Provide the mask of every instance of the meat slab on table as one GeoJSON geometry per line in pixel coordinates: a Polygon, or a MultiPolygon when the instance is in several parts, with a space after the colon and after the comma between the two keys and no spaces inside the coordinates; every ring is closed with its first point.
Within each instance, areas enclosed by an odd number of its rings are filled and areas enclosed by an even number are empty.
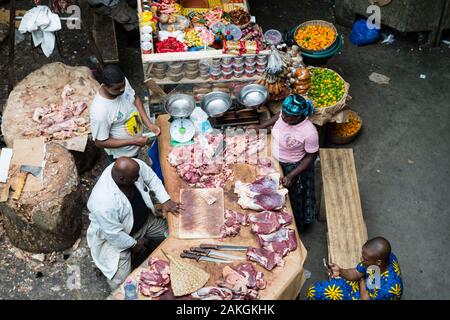
{"type": "Polygon", "coordinates": [[[221,228],[221,235],[222,239],[228,237],[234,237],[238,235],[240,231],[241,226],[247,226],[249,223],[248,216],[245,214],[237,212],[237,211],[226,209],[225,212],[225,219],[226,219],[224,224],[221,228]]]}
{"type": "Polygon", "coordinates": [[[257,234],[258,241],[262,247],[269,250],[280,254],[284,257],[290,252],[296,250],[297,246],[297,241],[295,233],[296,232],[292,229],[284,227],[273,233],[265,235],[263,234],[257,234]]]}
{"type": "Polygon", "coordinates": [[[278,172],[272,159],[268,157],[259,157],[258,160],[256,167],[256,175],[259,176],[265,176],[273,174],[278,172]]]}
{"type": "Polygon", "coordinates": [[[285,263],[281,254],[274,252],[264,248],[256,248],[250,247],[247,252],[247,257],[252,261],[256,262],[262,266],[266,269],[270,271],[274,269],[277,266],[283,267],[285,263]]]}

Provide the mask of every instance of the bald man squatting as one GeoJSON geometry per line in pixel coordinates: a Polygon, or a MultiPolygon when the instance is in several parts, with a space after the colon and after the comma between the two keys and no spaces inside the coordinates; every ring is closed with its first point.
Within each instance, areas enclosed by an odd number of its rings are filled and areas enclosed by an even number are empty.
{"type": "Polygon", "coordinates": [[[87,206],[90,213],[89,217],[91,222],[87,232],[87,241],[90,248],[92,257],[96,265],[105,276],[112,290],[120,286],[132,270],[132,257],[145,247],[146,241],[153,239],[162,240],[168,236],[168,228],[165,213],[170,212],[176,216],[180,211],[180,205],[171,200],[161,181],[149,166],[140,160],[124,157],[120,157],[105,169],[95,186],[89,198],[87,206]],[[154,192],[156,199],[163,204],[163,215],[158,215],[149,194],[150,190],[154,192]]]}

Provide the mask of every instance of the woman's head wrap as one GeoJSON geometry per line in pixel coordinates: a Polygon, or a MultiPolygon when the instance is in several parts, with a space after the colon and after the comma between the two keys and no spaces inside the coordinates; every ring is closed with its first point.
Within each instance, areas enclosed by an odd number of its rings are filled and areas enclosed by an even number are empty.
{"type": "Polygon", "coordinates": [[[301,96],[297,94],[291,94],[283,101],[282,106],[282,112],[290,116],[302,116],[307,117],[313,114],[314,110],[314,107],[311,101],[306,99],[301,96]]]}

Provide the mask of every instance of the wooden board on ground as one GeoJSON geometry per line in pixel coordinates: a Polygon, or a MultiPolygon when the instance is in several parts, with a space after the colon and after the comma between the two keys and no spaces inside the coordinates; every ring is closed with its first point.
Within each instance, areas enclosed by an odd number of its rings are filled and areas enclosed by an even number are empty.
{"type": "Polygon", "coordinates": [[[184,208],[185,209],[180,217],[179,236],[182,239],[195,239],[216,238],[220,238],[220,229],[224,222],[224,196],[223,189],[217,188],[212,189],[181,189],[180,196],[180,201],[184,208]],[[203,193],[216,199],[216,201],[210,205],[206,201],[203,193]]]}
{"type": "Polygon", "coordinates": [[[363,216],[357,178],[356,171],[352,149],[320,149],[320,154],[322,173],[324,198],[326,217],[328,228],[328,244],[329,254],[331,262],[335,263],[344,268],[354,268],[360,260],[362,246],[367,240],[367,231],[363,216]]]}
{"type": "Polygon", "coordinates": [[[93,13],[93,20],[92,33],[96,44],[100,51],[104,63],[115,63],[119,62],[119,57],[116,36],[115,28],[113,19],[107,16],[104,16],[93,13]]]}
{"type": "MultiPolygon", "coordinates": [[[[307,253],[296,231],[297,236],[298,248],[285,257],[285,264],[283,268],[278,267],[270,272],[253,262],[257,270],[263,272],[264,277],[267,281],[267,288],[260,291],[260,299],[265,300],[276,299],[281,300],[296,299],[305,281],[303,266],[307,253]]],[[[151,255],[157,258],[167,260],[161,250],[174,256],[179,256],[181,251],[200,244],[209,242],[214,243],[251,246],[259,247],[256,238],[250,231],[250,227],[242,227],[239,236],[232,238],[227,238],[222,241],[215,239],[204,239],[184,240],[178,238],[178,230],[179,218],[169,214],[168,220],[170,235],[151,255]]],[[[181,188],[188,188],[187,184],[180,179],[175,170],[167,161],[167,157],[172,147],[170,146],[168,115],[162,115],[157,118],[157,124],[161,129],[161,134],[158,140],[160,160],[166,188],[172,199],[179,199],[181,188]]],[[[252,182],[256,179],[256,170],[254,165],[242,164],[232,165],[234,172],[234,180],[229,180],[224,187],[224,198],[225,208],[249,214],[254,211],[241,209],[237,203],[238,197],[233,191],[235,181],[252,182]]],[[[194,262],[191,262],[201,267],[211,275],[207,285],[215,285],[222,276],[223,267],[229,264],[220,264],[205,262],[194,262]]],[[[113,299],[123,299],[123,284],[109,297],[113,299]]],[[[131,277],[138,279],[141,268],[147,268],[147,262],[144,262],[140,267],[132,272],[131,277]]],[[[292,209],[288,200],[286,206],[288,212],[292,214],[292,209]]],[[[296,230],[295,221],[288,227],[296,230]]],[[[138,299],[146,299],[141,294],[138,299]]],[[[173,299],[165,296],[160,299],[173,299]]],[[[240,263],[234,262],[231,267],[240,263]]],[[[239,255],[244,255],[244,253],[235,253],[239,255]]]]}

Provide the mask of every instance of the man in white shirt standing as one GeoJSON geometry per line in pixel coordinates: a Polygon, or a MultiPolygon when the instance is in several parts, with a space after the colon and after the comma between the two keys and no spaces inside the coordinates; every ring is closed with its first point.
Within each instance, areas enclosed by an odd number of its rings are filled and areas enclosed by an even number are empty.
{"type": "Polygon", "coordinates": [[[108,283],[113,290],[120,286],[132,270],[132,257],[143,249],[148,241],[152,239],[162,240],[167,237],[168,233],[167,221],[165,217],[166,212],[170,212],[176,215],[182,210],[181,205],[171,200],[161,181],[149,166],[140,160],[122,157],[106,168],[95,185],[89,198],[87,206],[90,213],[89,217],[91,222],[87,231],[87,241],[90,248],[92,257],[96,265],[107,278],[108,283]],[[148,191],[153,191],[157,200],[163,204],[162,216],[157,214],[148,191]]]}
{"type": "Polygon", "coordinates": [[[157,136],[160,134],[160,129],[150,121],[144,109],[142,102],[130,85],[124,74],[117,65],[112,64],[105,66],[102,75],[103,79],[102,84],[98,92],[94,98],[90,107],[91,133],[97,147],[104,148],[111,162],[120,157],[138,157],[139,149],[149,143],[149,138],[143,136],[144,125],[157,136]]]}

